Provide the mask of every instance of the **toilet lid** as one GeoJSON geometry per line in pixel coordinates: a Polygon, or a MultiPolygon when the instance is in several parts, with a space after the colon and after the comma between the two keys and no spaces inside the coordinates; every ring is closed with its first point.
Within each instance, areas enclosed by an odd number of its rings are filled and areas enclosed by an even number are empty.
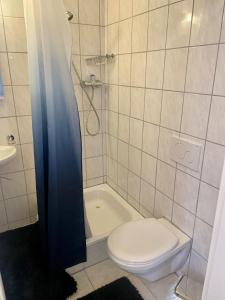
{"type": "Polygon", "coordinates": [[[175,248],[177,245],[179,240],[167,227],[162,224],[157,220],[153,218],[149,218],[142,220],[136,221],[132,221],[122,225],[115,229],[110,235],[108,239],[108,247],[110,252],[118,259],[129,262],[137,263],[141,263],[148,262],[152,260],[156,259],[175,248]]]}

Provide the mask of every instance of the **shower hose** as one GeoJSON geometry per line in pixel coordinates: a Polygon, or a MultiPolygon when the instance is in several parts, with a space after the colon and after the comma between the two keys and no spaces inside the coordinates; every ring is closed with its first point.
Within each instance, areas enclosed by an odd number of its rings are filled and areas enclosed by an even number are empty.
{"type": "Polygon", "coordinates": [[[80,85],[85,94],[86,95],[89,102],[89,106],[88,113],[85,124],[85,126],[87,133],[91,136],[95,136],[99,134],[100,130],[100,119],[97,111],[93,103],[95,91],[93,85],[89,86],[91,87],[91,95],[87,92],[86,87],[79,74],[73,61],[72,60],[72,64],[74,71],[76,74],[79,80],[80,85]],[[96,131],[91,131],[89,128],[89,121],[92,110],[93,110],[97,120],[97,127],[96,131]]]}

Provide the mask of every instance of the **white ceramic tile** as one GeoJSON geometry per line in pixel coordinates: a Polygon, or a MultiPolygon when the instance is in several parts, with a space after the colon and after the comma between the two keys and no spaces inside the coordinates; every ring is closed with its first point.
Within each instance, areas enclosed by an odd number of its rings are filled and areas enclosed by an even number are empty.
{"type": "Polygon", "coordinates": [[[157,172],[156,186],[158,190],[162,192],[166,195],[171,198],[173,198],[174,189],[175,175],[175,169],[172,167],[160,161],[158,161],[157,172]]]}
{"type": "Polygon", "coordinates": [[[119,50],[119,46],[118,33],[119,35],[118,28],[118,23],[114,24],[113,24],[107,27],[107,50],[110,54],[111,53],[117,54],[119,50]]]}
{"type": "Polygon", "coordinates": [[[141,149],[142,143],[142,138],[143,122],[139,120],[133,119],[135,118],[130,118],[130,144],[140,149],[141,149]]]}
{"type": "Polygon", "coordinates": [[[23,18],[4,17],[5,33],[6,38],[7,50],[9,52],[23,52],[27,51],[26,32],[25,26],[25,22],[23,18]]]}
{"type": "Polygon", "coordinates": [[[103,163],[102,157],[97,157],[95,158],[90,158],[86,160],[87,175],[87,179],[98,177],[101,177],[103,172],[103,167],[102,169],[103,163]]]}
{"type": "Polygon", "coordinates": [[[123,115],[119,115],[119,130],[118,135],[120,139],[126,142],[130,141],[129,140],[129,119],[128,117],[123,115]]]}
{"type": "Polygon", "coordinates": [[[208,259],[209,252],[211,240],[212,232],[212,227],[204,222],[197,218],[196,219],[195,228],[194,232],[193,241],[193,249],[203,257],[206,259],[208,259]]]}
{"type": "Polygon", "coordinates": [[[183,231],[190,237],[192,237],[194,228],[194,224],[195,218],[193,214],[192,214],[188,211],[175,203],[174,202],[173,213],[172,222],[179,228],[183,231]]]}
{"type": "Polygon", "coordinates": [[[163,81],[164,63],[165,51],[163,50],[159,51],[155,51],[147,53],[147,61],[146,80],[146,87],[151,88],[156,88],[161,89],[162,87],[163,81]]]}
{"type": "Polygon", "coordinates": [[[148,13],[146,13],[137,16],[133,18],[132,31],[132,50],[133,52],[137,52],[146,51],[147,49],[147,38],[148,20],[148,13]]]}
{"type": "Polygon", "coordinates": [[[210,104],[210,96],[197,95],[191,94],[185,94],[184,101],[183,113],[181,131],[184,133],[192,135],[204,139],[206,136],[208,118],[209,114],[210,104]]]}
{"type": "Polygon", "coordinates": [[[203,182],[201,182],[199,196],[198,203],[197,216],[207,223],[213,226],[216,210],[219,190],[203,182]]]}
{"type": "Polygon", "coordinates": [[[119,58],[119,83],[122,85],[130,85],[130,80],[131,62],[131,56],[130,54],[126,54],[124,55],[120,55],[119,58]]]}
{"type": "Polygon", "coordinates": [[[2,11],[4,16],[21,17],[25,16],[24,15],[23,4],[23,0],[3,0],[1,1],[2,5],[2,11]]]}
{"type": "Polygon", "coordinates": [[[81,271],[79,272],[74,274],[73,277],[77,283],[78,289],[76,293],[68,298],[68,300],[74,300],[80,297],[82,297],[92,292],[93,290],[93,288],[90,281],[89,282],[88,276],[87,276],[85,271],[81,271]]]}
{"type": "Polygon", "coordinates": [[[0,51],[6,51],[5,35],[4,30],[3,19],[1,15],[0,17],[0,38],[1,42],[0,47],[0,51]]]}
{"type": "Polygon", "coordinates": [[[129,146],[129,170],[136,174],[136,175],[140,176],[141,168],[141,151],[138,149],[131,146],[129,146]]]}
{"type": "Polygon", "coordinates": [[[132,25],[132,21],[130,18],[119,23],[119,53],[130,53],[131,51],[131,39],[132,25]]]}
{"type": "Polygon", "coordinates": [[[108,136],[107,141],[107,154],[109,157],[114,159],[115,161],[117,158],[117,140],[116,138],[112,136],[108,136]]]}
{"type": "Polygon", "coordinates": [[[72,42],[73,40],[72,49],[72,53],[73,55],[78,54],[76,55],[80,54],[80,46],[79,25],[77,24],[70,24],[70,26],[72,34],[72,42]]]}
{"type": "Polygon", "coordinates": [[[119,0],[107,0],[108,10],[108,24],[110,24],[118,21],[119,19],[119,0]]]}
{"type": "Polygon", "coordinates": [[[142,206],[148,211],[152,213],[153,213],[154,208],[154,204],[155,190],[151,185],[142,180],[141,181],[140,201],[140,205],[142,206]]]}
{"type": "Polygon", "coordinates": [[[37,211],[37,198],[36,194],[29,194],[28,196],[29,210],[30,216],[35,217],[36,217],[38,212],[37,211]]]}
{"type": "Polygon", "coordinates": [[[79,22],[85,24],[99,25],[100,21],[99,10],[99,0],[88,0],[84,1],[80,0],[79,3],[79,22]]]}
{"type": "Polygon", "coordinates": [[[22,115],[31,115],[31,103],[29,87],[27,86],[13,86],[13,90],[15,103],[16,114],[21,116],[22,115]]]}
{"type": "Polygon", "coordinates": [[[199,186],[199,180],[189,175],[179,171],[177,171],[176,177],[175,190],[174,199],[177,203],[190,211],[194,214],[196,213],[196,208],[198,196],[199,186]]]}
{"type": "Polygon", "coordinates": [[[154,9],[168,4],[168,0],[150,0],[150,5],[149,3],[150,9],[154,9]]]}
{"type": "Polygon", "coordinates": [[[224,79],[225,77],[225,63],[224,65],[225,57],[225,45],[220,45],[219,48],[219,52],[217,65],[215,81],[214,86],[214,94],[219,95],[225,95],[224,79]]]}
{"type": "Polygon", "coordinates": [[[143,151],[155,157],[157,156],[158,145],[159,131],[159,126],[154,125],[146,122],[144,122],[143,137],[143,151]]]}
{"type": "Polygon", "coordinates": [[[144,106],[145,90],[142,88],[131,88],[131,111],[130,113],[131,117],[143,120],[144,110],[144,106]]]}
{"type": "Polygon", "coordinates": [[[156,174],[156,158],[153,157],[147,154],[143,153],[142,156],[142,161],[141,176],[143,179],[152,185],[155,186],[156,174]]]}
{"type": "Polygon", "coordinates": [[[108,94],[107,105],[107,109],[112,110],[110,111],[118,112],[118,86],[109,86],[108,89],[108,94]]]}
{"type": "Polygon", "coordinates": [[[129,275],[128,278],[131,282],[136,288],[139,292],[143,299],[148,300],[155,300],[155,298],[150,291],[145,285],[139,277],[136,277],[132,275],[129,275]]]}
{"type": "Polygon", "coordinates": [[[1,201],[0,204],[0,226],[6,225],[7,223],[7,219],[5,205],[3,201],[1,201]]]}
{"type": "MultiPolygon", "coordinates": [[[[120,3],[120,20],[122,20],[128,18],[132,16],[132,0],[122,0],[124,1],[119,1],[120,3]]],[[[115,2],[112,0],[112,4],[113,3],[115,2]]],[[[117,3],[114,4],[117,5],[117,3]]]]}
{"type": "Polygon", "coordinates": [[[35,171],[34,169],[30,169],[25,171],[26,182],[27,188],[27,193],[29,194],[36,193],[36,186],[35,171]]]}
{"type": "Polygon", "coordinates": [[[120,165],[118,165],[118,183],[119,187],[123,189],[125,191],[127,191],[128,179],[128,170],[122,166],[120,165]]]}
{"type": "Polygon", "coordinates": [[[119,164],[120,162],[123,166],[128,167],[128,144],[121,141],[118,141],[118,158],[119,164]]]}
{"type": "Polygon", "coordinates": [[[26,169],[30,169],[34,168],[34,153],[33,144],[23,144],[21,147],[22,151],[23,159],[24,168],[26,169]]]}
{"type": "Polygon", "coordinates": [[[143,13],[147,11],[148,9],[148,0],[133,0],[133,15],[135,15],[143,13]]]}
{"type": "Polygon", "coordinates": [[[0,140],[0,144],[5,145],[8,143],[7,138],[8,135],[11,134],[15,137],[15,142],[18,143],[20,142],[19,137],[18,130],[17,126],[16,119],[15,117],[12,117],[8,118],[0,118],[0,125],[1,131],[0,140]]]}
{"type": "Polygon", "coordinates": [[[200,283],[204,283],[205,276],[206,272],[207,265],[207,261],[204,259],[194,251],[192,249],[191,255],[189,273],[189,275],[191,279],[200,283]]]}
{"type": "Polygon", "coordinates": [[[108,158],[107,165],[107,174],[111,179],[112,180],[116,183],[117,183],[117,174],[118,176],[117,171],[119,170],[117,170],[118,165],[116,161],[110,158],[108,158]]]}
{"type": "Polygon", "coordinates": [[[171,48],[188,46],[190,33],[192,10],[193,0],[185,0],[187,1],[182,1],[170,6],[169,9],[168,32],[167,35],[167,48],[171,48]]]}
{"type": "Polygon", "coordinates": [[[14,116],[15,114],[15,108],[14,104],[12,91],[12,87],[8,86],[4,86],[4,98],[1,102],[0,100],[0,117],[5,117],[14,116]]]}
{"type": "Polygon", "coordinates": [[[18,197],[10,199],[5,202],[8,219],[8,220],[10,223],[25,219],[29,217],[29,214],[28,201],[26,196],[22,196],[24,197],[18,197]]]}
{"type": "Polygon", "coordinates": [[[183,91],[184,89],[186,71],[187,61],[187,55],[188,51],[187,48],[180,48],[182,49],[177,49],[167,50],[166,53],[165,70],[164,87],[165,89],[179,91],[183,91]]]}
{"type": "Polygon", "coordinates": [[[26,116],[22,117],[18,117],[18,125],[20,137],[20,140],[22,144],[25,143],[32,143],[33,139],[32,130],[32,120],[30,116],[26,116]]]}
{"type": "Polygon", "coordinates": [[[140,177],[130,172],[128,174],[128,194],[136,201],[140,200],[139,199],[140,189],[140,177]]]}
{"type": "Polygon", "coordinates": [[[176,164],[171,158],[171,140],[173,136],[174,134],[175,136],[175,132],[165,128],[160,127],[159,141],[158,158],[163,161],[169,164],[174,167],[176,166],[176,164]]]}
{"type": "Polygon", "coordinates": [[[212,1],[208,0],[195,0],[193,19],[191,38],[191,45],[200,45],[214,43],[218,43],[219,39],[222,17],[224,2],[223,0],[212,1]]]}
{"type": "Polygon", "coordinates": [[[185,295],[191,299],[200,300],[202,299],[203,283],[199,283],[198,281],[194,280],[190,277],[188,277],[187,280],[186,288],[186,292],[185,295]]]}
{"type": "Polygon", "coordinates": [[[158,90],[154,90],[148,89],[146,90],[145,99],[145,103],[144,120],[155,124],[159,124],[160,122],[161,107],[162,95],[162,91],[158,90]]]}
{"type": "Polygon", "coordinates": [[[29,84],[28,67],[27,54],[23,53],[9,53],[9,61],[10,69],[12,80],[13,85],[27,85],[29,84]]]}
{"type": "Polygon", "coordinates": [[[220,41],[224,43],[225,41],[225,14],[223,17],[222,29],[221,36],[221,40],[220,41]]]}
{"type": "Polygon", "coordinates": [[[131,75],[131,84],[132,86],[143,87],[145,86],[145,78],[146,60],[146,53],[134,53],[132,55],[131,75]]]}
{"type": "Polygon", "coordinates": [[[7,179],[2,178],[2,187],[4,199],[7,199],[15,197],[26,194],[26,188],[25,177],[23,172],[19,172],[17,173],[7,174],[3,176],[7,178],[7,179]]]}
{"type": "Polygon", "coordinates": [[[80,27],[81,51],[83,55],[99,55],[100,51],[100,35],[99,28],[96,26],[84,25],[80,25],[80,27]]]}
{"type": "Polygon", "coordinates": [[[0,201],[4,200],[3,199],[3,197],[1,185],[0,186],[0,201]]]}
{"type": "Polygon", "coordinates": [[[164,7],[159,9],[149,12],[149,20],[148,41],[148,50],[156,50],[165,49],[166,40],[167,26],[168,11],[168,7],[164,7]]]}
{"type": "Polygon", "coordinates": [[[224,122],[225,108],[225,98],[223,97],[213,97],[212,102],[210,115],[208,131],[207,135],[207,139],[210,141],[224,145],[225,145],[225,126],[224,122]]]}
{"type": "Polygon", "coordinates": [[[217,45],[213,45],[209,46],[205,46],[197,47],[190,48],[189,56],[187,73],[186,90],[190,92],[205,93],[210,94],[212,91],[213,81],[216,61],[217,45]]]}
{"type": "Polygon", "coordinates": [[[162,107],[161,118],[161,125],[170,129],[176,130],[179,131],[180,127],[181,118],[183,102],[183,93],[165,91],[163,93],[162,107]]]}
{"type": "Polygon", "coordinates": [[[119,86],[119,113],[126,114],[124,115],[129,115],[130,113],[130,87],[119,86]]]}
{"type": "Polygon", "coordinates": [[[202,176],[202,180],[218,188],[220,185],[221,178],[223,166],[225,150],[225,148],[222,146],[208,142],[207,141],[206,146],[204,160],[203,165],[202,176]]]}
{"type": "Polygon", "coordinates": [[[173,205],[172,200],[169,199],[169,198],[158,191],[156,191],[155,204],[154,212],[154,216],[158,218],[165,217],[169,220],[171,220],[172,216],[172,209],[173,205]]]}
{"type": "Polygon", "coordinates": [[[118,114],[117,114],[113,112],[108,112],[108,125],[109,133],[114,136],[117,136],[118,126],[118,114]]]}
{"type": "Polygon", "coordinates": [[[103,135],[99,134],[96,136],[85,136],[85,145],[86,157],[93,157],[102,155],[102,136],[103,135]]]}
{"type": "Polygon", "coordinates": [[[6,85],[10,85],[11,83],[11,79],[9,69],[8,58],[6,53],[0,53],[0,57],[1,73],[1,77],[3,81],[3,84],[6,85]]]}

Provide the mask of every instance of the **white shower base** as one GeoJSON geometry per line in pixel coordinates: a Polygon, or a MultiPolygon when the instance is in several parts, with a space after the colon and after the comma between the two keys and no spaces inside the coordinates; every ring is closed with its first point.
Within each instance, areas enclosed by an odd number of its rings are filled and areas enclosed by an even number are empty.
{"type": "Polygon", "coordinates": [[[138,220],[143,219],[143,216],[139,213],[131,206],[118,194],[113,190],[106,184],[102,184],[94,187],[88,188],[84,190],[84,197],[87,217],[90,228],[93,237],[88,238],[86,242],[87,246],[87,262],[74,267],[68,269],[69,273],[73,273],[82,269],[88,266],[95,264],[108,258],[107,249],[107,238],[111,231],[120,225],[126,222],[133,220],[138,220]]]}

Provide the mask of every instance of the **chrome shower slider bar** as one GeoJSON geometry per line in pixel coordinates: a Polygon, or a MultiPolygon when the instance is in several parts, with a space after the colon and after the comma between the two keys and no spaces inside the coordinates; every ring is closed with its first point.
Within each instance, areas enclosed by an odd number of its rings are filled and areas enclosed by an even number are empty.
{"type": "Polygon", "coordinates": [[[99,65],[109,63],[113,63],[115,60],[115,54],[105,54],[107,55],[103,55],[92,57],[90,57],[85,59],[88,65],[94,64],[95,65],[99,65]]]}

